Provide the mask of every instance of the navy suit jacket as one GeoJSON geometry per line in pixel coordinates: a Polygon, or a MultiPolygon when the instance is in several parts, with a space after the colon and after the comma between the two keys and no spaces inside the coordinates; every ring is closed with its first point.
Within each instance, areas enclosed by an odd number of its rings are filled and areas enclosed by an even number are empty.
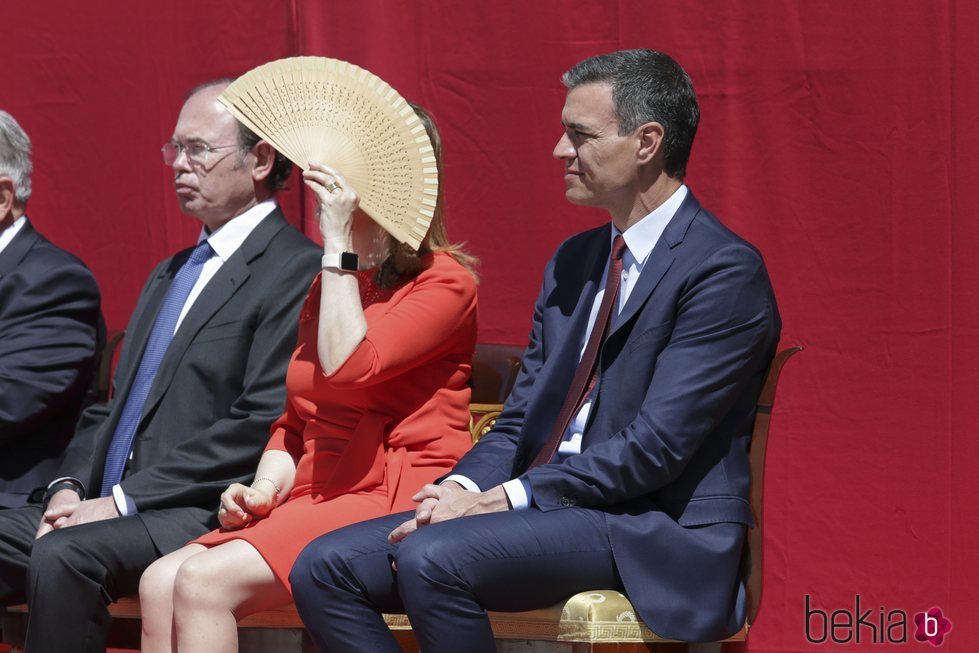
{"type": "MultiPolygon", "coordinates": [[[[285,370],[296,344],[299,311],[319,264],[321,249],[286,223],[280,209],[266,217],[210,280],[185,317],[170,344],[151,387],[135,437],[132,456],[120,485],[134,502],[155,544],[163,555],[217,526],[216,516],[220,493],[232,482],[249,482],[269,436],[270,424],[281,415],[285,403],[285,370]]],[[[91,406],[83,413],[58,475],[81,479],[89,497],[98,496],[106,455],[158,311],[169,286],[192,250],[188,249],[160,263],[151,274],[130,321],[114,379],[114,394],[108,404],[91,406]]]]}
{"type": "Polygon", "coordinates": [[[534,508],[547,511],[579,506],[604,511],[614,558],[627,593],[643,620],[661,636],[698,641],[724,637],[738,630],[745,621],[745,592],[739,570],[745,527],[750,525],[748,449],[756,403],[779,338],[780,321],[768,275],[759,252],[726,228],[689,194],[654,248],[621,314],[615,318],[600,353],[597,393],[579,455],[527,470],[552,429],[577,365],[587,321],[609,255],[611,230],[608,225],[574,236],[563,243],[547,267],[519,377],[494,428],[454,468],[484,489],[518,477],[531,484],[534,508]]]}
{"type": "Polygon", "coordinates": [[[24,506],[29,492],[50,480],[73,433],[80,411],[94,396],[93,378],[102,337],[99,289],[93,275],[78,258],[52,244],[34,229],[29,220],[0,254],[0,507],[24,506]]]}

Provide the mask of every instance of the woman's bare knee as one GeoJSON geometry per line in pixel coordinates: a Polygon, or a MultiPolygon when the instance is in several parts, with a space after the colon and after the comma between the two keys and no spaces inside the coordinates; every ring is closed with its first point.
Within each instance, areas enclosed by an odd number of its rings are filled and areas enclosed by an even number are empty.
{"type": "Polygon", "coordinates": [[[171,602],[175,576],[181,562],[169,560],[167,556],[151,564],[142,574],[139,585],[139,594],[141,605],[171,602]]]}
{"type": "Polygon", "coordinates": [[[182,563],[176,573],[173,584],[173,602],[175,610],[190,608],[218,607],[224,594],[223,587],[228,579],[221,579],[219,572],[207,560],[210,556],[202,554],[190,557],[182,563]]]}

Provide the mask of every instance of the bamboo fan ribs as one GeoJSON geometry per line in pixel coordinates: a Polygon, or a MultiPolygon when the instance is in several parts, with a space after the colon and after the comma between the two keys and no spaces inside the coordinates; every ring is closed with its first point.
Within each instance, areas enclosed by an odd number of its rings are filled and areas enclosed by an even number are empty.
{"type": "Polygon", "coordinates": [[[398,240],[417,249],[426,234],[435,209],[439,183],[434,151],[423,125],[409,104],[389,85],[374,74],[348,62],[322,57],[293,57],[270,62],[247,72],[226,88],[219,98],[234,116],[301,168],[308,169],[310,161],[324,163],[337,169],[359,195],[361,208],[398,240]]]}

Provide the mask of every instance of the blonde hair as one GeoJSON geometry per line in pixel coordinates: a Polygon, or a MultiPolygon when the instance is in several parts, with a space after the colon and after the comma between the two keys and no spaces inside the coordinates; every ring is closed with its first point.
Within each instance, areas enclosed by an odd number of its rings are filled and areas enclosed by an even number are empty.
{"type": "Polygon", "coordinates": [[[438,192],[433,217],[426,236],[417,250],[390,237],[388,255],[378,271],[377,280],[382,287],[391,287],[416,276],[427,267],[426,256],[433,252],[446,252],[467,269],[478,281],[478,276],[475,269],[478,264],[478,259],[464,251],[462,243],[453,243],[449,240],[445,225],[442,170],[442,144],[440,135],[432,117],[426,109],[413,103],[409,103],[424,126],[433,146],[439,177],[438,192]]]}

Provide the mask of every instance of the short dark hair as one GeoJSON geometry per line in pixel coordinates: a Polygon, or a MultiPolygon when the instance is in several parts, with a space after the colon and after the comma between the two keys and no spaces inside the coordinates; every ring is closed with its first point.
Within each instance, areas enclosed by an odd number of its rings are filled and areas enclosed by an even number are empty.
{"type": "MultiPolygon", "coordinates": [[[[270,172],[265,181],[269,190],[276,191],[283,188],[291,173],[293,166],[292,162],[276,149],[274,162],[270,172]]],[[[238,136],[239,152],[238,157],[239,163],[248,152],[262,139],[240,121],[236,120],[238,128],[238,136]]],[[[223,77],[198,84],[189,91],[187,95],[188,99],[199,92],[211,87],[227,85],[235,81],[235,77],[223,77]]]]}
{"type": "Polygon", "coordinates": [[[618,51],[596,56],[580,62],[563,74],[562,81],[569,90],[584,84],[601,83],[611,85],[615,113],[619,123],[619,133],[623,136],[645,122],[658,122],[664,127],[664,169],[670,176],[684,178],[686,169],[700,117],[698,102],[690,77],[678,63],[666,54],[648,49],[618,51]]]}
{"type": "MultiPolygon", "coordinates": [[[[279,151],[275,149],[275,159],[266,181],[269,189],[275,191],[283,188],[291,173],[293,166],[292,162],[279,151]]],[[[241,122],[237,120],[238,128],[238,140],[240,147],[240,158],[262,140],[259,136],[241,122]]]]}

